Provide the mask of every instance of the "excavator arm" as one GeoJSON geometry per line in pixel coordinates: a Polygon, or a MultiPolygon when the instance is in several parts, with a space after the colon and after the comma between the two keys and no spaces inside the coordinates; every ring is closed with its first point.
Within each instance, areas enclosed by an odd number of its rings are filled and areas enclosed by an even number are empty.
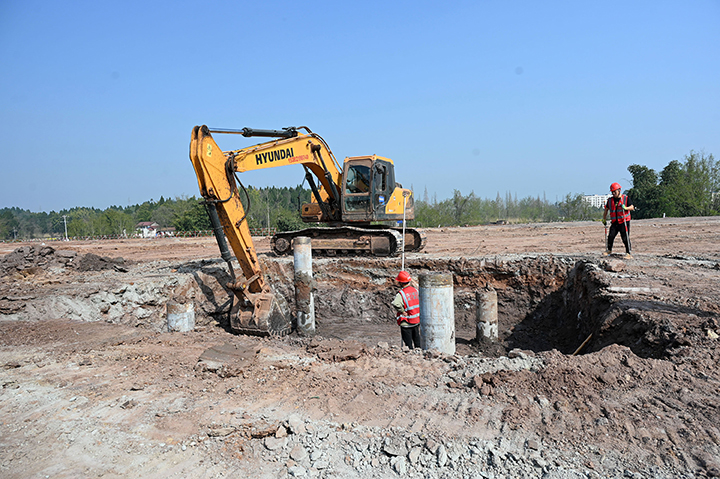
{"type": "MultiPolygon", "coordinates": [[[[239,196],[239,192],[233,178],[232,164],[215,142],[205,126],[194,128],[191,141],[190,156],[198,179],[200,191],[204,199],[214,228],[218,226],[213,220],[213,216],[217,216],[222,235],[228,239],[246,279],[256,277],[249,285],[251,292],[260,292],[264,286],[264,281],[251,237],[249,227],[245,219],[245,212],[239,196]]],[[[220,245],[221,253],[226,261],[227,248],[220,245]]]]}
{"type": "Polygon", "coordinates": [[[235,165],[233,161],[234,154],[226,155],[218,146],[206,126],[196,126],[192,133],[190,148],[190,158],[196,173],[201,194],[204,200],[223,259],[227,262],[232,280],[227,286],[235,294],[231,316],[231,326],[235,331],[253,334],[272,334],[283,335],[289,332],[292,324],[289,309],[284,299],[273,292],[267,283],[253,244],[245,213],[234,177],[235,165]],[[228,241],[242,271],[244,279],[237,282],[231,261],[232,257],[227,246],[228,241]]]}

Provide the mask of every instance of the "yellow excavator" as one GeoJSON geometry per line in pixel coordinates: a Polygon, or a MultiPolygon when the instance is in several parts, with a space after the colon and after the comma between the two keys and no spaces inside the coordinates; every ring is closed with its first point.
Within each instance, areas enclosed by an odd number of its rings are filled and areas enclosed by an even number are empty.
{"type": "Polygon", "coordinates": [[[223,258],[229,266],[232,282],[228,285],[236,297],[231,314],[231,328],[239,333],[285,335],[292,327],[289,310],[283,298],[273,292],[265,280],[252,240],[238,184],[243,185],[234,175],[247,171],[301,164],[312,193],[312,201],[301,206],[301,219],[307,223],[326,223],[328,227],[313,227],[274,235],[271,242],[275,254],[290,254],[293,238],[301,236],[311,237],[312,252],[326,254],[366,254],[378,256],[394,256],[403,251],[419,251],[424,247],[425,237],[415,229],[397,227],[398,221],[414,219],[414,202],[412,192],[395,182],[393,160],[374,155],[345,158],[342,168],[324,139],[306,127],[292,127],[279,130],[265,130],[246,128],[239,130],[211,129],[204,125],[193,128],[190,147],[190,155],[198,180],[200,190],[223,258]],[[274,138],[258,145],[236,150],[222,151],[211,134],[237,134],[247,137],[274,138]],[[228,241],[243,272],[244,280],[237,280],[232,264],[228,241]]]}

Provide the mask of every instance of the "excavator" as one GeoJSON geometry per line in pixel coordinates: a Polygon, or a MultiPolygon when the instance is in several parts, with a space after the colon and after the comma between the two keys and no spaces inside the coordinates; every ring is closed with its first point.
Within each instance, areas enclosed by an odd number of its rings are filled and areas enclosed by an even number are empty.
{"type": "Polygon", "coordinates": [[[305,223],[325,223],[327,227],[312,227],[290,232],[278,232],[271,240],[272,250],[279,255],[292,253],[292,239],[302,236],[311,238],[313,253],[351,255],[395,256],[402,251],[420,251],[425,245],[425,236],[413,228],[405,228],[404,221],[414,219],[414,202],[412,192],[395,181],[393,160],[376,155],[347,157],[341,166],[323,138],[304,126],[270,130],[246,128],[239,130],[211,129],[204,125],[193,128],[190,146],[190,155],[222,258],[227,262],[232,280],[228,285],[235,295],[231,316],[231,329],[238,333],[282,335],[289,333],[292,325],[288,306],[282,297],[274,293],[265,278],[254,247],[239,188],[245,189],[235,174],[255,170],[293,165],[301,165],[312,194],[311,202],[301,205],[300,216],[305,223]],[[238,134],[247,137],[273,138],[257,145],[236,150],[222,151],[214,140],[213,134],[238,134]],[[228,242],[242,270],[244,279],[238,280],[235,274],[228,242]],[[396,226],[403,219],[403,228],[396,226]]]}

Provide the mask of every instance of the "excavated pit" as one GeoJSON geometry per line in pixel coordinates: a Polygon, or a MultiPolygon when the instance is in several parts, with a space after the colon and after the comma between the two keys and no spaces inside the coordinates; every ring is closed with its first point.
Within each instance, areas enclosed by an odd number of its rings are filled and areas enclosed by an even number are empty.
{"type": "MultiPolygon", "coordinates": [[[[713,312],[676,304],[651,297],[628,294],[644,288],[611,288],[622,275],[598,260],[582,256],[563,256],[536,254],[450,259],[413,255],[406,261],[406,268],[415,279],[421,273],[448,272],[453,274],[457,355],[503,356],[516,349],[538,352],[556,350],[566,354],[583,354],[599,350],[611,344],[627,346],[639,357],[664,358],[688,343],[688,324],[696,326],[698,331],[716,326],[711,324],[713,312]],[[476,292],[487,287],[495,288],[498,299],[498,341],[491,343],[476,340],[476,292]],[[673,316],[686,316],[684,325],[674,326],[673,316]]],[[[158,263],[133,266],[131,262],[39,246],[25,246],[0,259],[0,270],[6,279],[0,300],[0,313],[5,319],[34,320],[64,318],[125,324],[162,331],[167,328],[165,307],[168,301],[194,301],[198,325],[218,324],[229,330],[229,292],[224,286],[230,279],[222,260],[202,260],[176,264],[158,263]]],[[[400,336],[390,304],[397,290],[393,279],[400,268],[399,259],[314,258],[316,333],[323,337],[362,341],[371,347],[383,342],[400,345],[400,336]]],[[[293,258],[262,255],[268,280],[295,311],[293,258]]]]}
{"type": "MultiPolygon", "coordinates": [[[[643,313],[659,311],[670,317],[682,309],[665,303],[659,308],[655,301],[614,292],[611,286],[619,273],[608,271],[604,262],[576,256],[530,255],[524,256],[513,255],[502,257],[466,259],[412,259],[405,266],[415,279],[419,274],[433,272],[451,272],[454,278],[454,298],[457,353],[463,355],[479,354],[494,357],[502,356],[515,349],[537,352],[557,350],[565,354],[584,354],[599,350],[611,344],[627,346],[640,357],[663,358],[685,343],[683,328],[675,328],[667,320],[643,313]],[[489,287],[496,289],[498,300],[498,340],[492,343],[476,340],[477,291],[489,287]]],[[[393,280],[399,268],[397,261],[374,259],[331,259],[321,258],[314,261],[313,269],[317,287],[315,299],[318,334],[322,336],[363,341],[371,347],[382,341],[400,345],[400,336],[394,321],[394,313],[389,305],[398,288],[393,280]]],[[[276,289],[292,303],[292,262],[272,257],[268,262],[271,279],[276,289]]]]}

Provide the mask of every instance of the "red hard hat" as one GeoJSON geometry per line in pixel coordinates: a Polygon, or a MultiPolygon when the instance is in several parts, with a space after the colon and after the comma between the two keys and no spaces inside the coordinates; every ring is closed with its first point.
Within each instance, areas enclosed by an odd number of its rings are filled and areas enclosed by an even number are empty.
{"type": "Polygon", "coordinates": [[[409,283],[411,280],[411,276],[405,271],[400,271],[395,280],[401,283],[409,283]]]}
{"type": "Polygon", "coordinates": [[[610,187],[610,191],[612,192],[616,190],[620,190],[621,189],[621,185],[619,183],[615,182],[616,183],[612,183],[610,187]]]}

